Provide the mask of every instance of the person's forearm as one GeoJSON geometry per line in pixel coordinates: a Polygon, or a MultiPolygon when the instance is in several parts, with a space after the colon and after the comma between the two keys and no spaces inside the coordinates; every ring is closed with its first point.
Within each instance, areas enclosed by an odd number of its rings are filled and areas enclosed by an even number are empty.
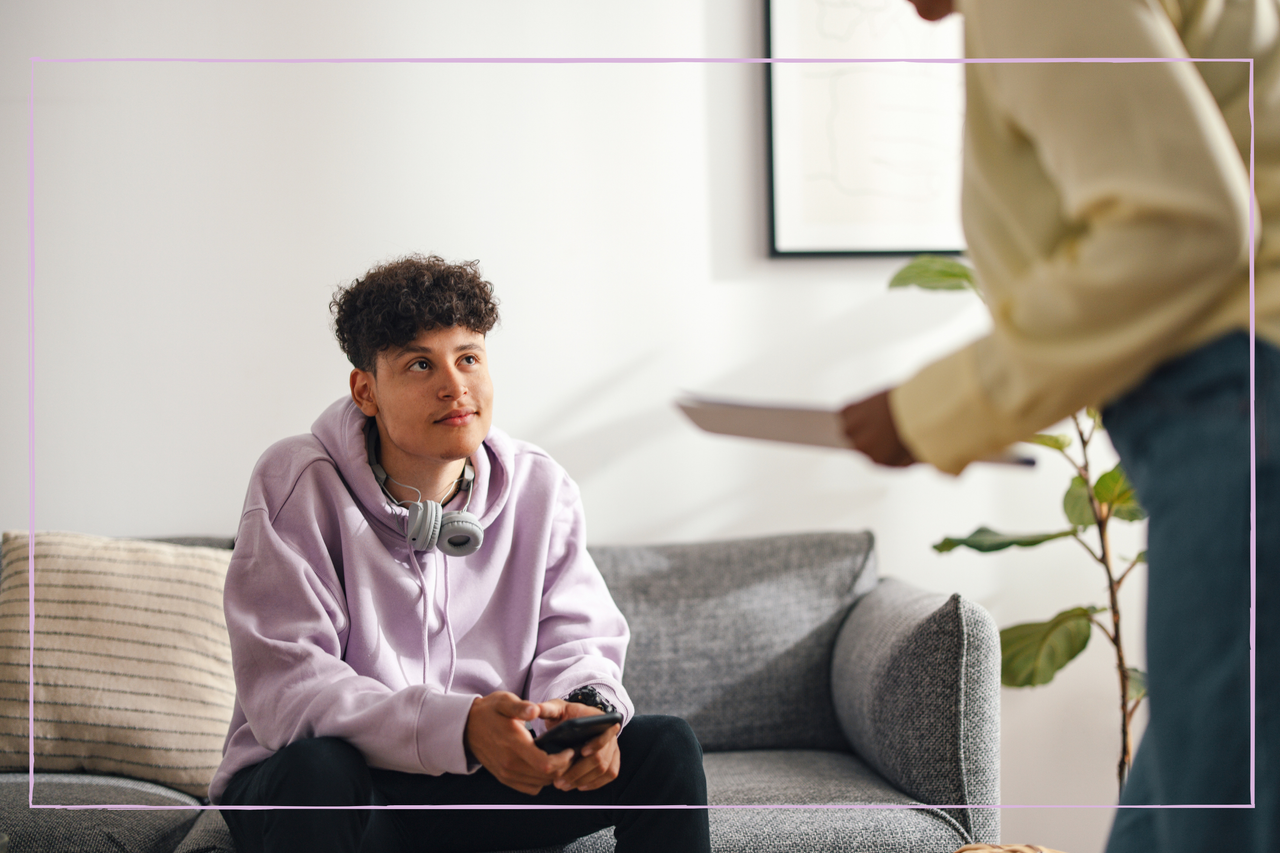
{"type": "MultiPolygon", "coordinates": [[[[969,246],[993,319],[991,335],[927,368],[890,394],[890,406],[905,444],[920,458],[950,473],[1066,417],[1088,404],[1102,404],[1140,381],[1151,369],[1211,331],[1215,311],[1248,285],[1249,190],[1247,174],[1221,114],[1190,63],[985,63],[968,68],[971,98],[967,106],[965,224],[969,246]]],[[[979,0],[965,8],[967,39],[976,56],[1181,56],[1184,48],[1159,12],[1139,3],[979,0]],[[1125,46],[1122,54],[1104,52],[1110,44],[1125,46]]]]}

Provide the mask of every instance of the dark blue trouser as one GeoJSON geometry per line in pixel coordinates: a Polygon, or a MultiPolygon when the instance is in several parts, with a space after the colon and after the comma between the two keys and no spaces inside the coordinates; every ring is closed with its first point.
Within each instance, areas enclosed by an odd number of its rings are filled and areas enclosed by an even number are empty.
{"type": "Polygon", "coordinates": [[[467,809],[223,810],[239,853],[281,853],[285,851],[360,851],[382,853],[402,851],[500,851],[560,845],[613,825],[618,851],[710,851],[708,816],[706,808],[614,809],[616,805],[706,805],[706,787],[700,747],[687,723],[678,717],[643,715],[634,717],[619,735],[621,765],[618,778],[593,792],[563,792],[549,786],[533,797],[508,788],[483,768],[474,774],[430,776],[369,768],[358,750],[339,738],[317,738],[294,742],[259,764],[240,771],[230,781],[220,805],[466,805],[491,804],[600,806],[596,809],[467,809]]]}
{"type": "Polygon", "coordinates": [[[1247,334],[1233,333],[1161,366],[1136,388],[1106,408],[1103,420],[1141,502],[1149,513],[1148,548],[1147,658],[1150,718],[1120,804],[1249,804],[1251,757],[1255,763],[1255,809],[1118,809],[1107,853],[1229,850],[1235,853],[1272,853],[1280,849],[1280,542],[1280,350],[1262,341],[1256,346],[1256,605],[1256,747],[1250,752],[1249,637],[1250,602],[1249,351],[1247,334]]]}

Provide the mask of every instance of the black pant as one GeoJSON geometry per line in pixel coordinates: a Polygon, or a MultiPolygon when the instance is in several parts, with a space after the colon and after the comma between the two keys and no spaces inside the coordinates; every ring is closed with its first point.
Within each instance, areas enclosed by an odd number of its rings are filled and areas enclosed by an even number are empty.
{"type": "Polygon", "coordinates": [[[337,737],[296,741],[259,764],[241,770],[229,781],[221,805],[344,806],[517,804],[542,806],[599,805],[599,809],[297,809],[222,810],[239,853],[281,853],[285,851],[433,851],[498,851],[560,845],[614,825],[618,851],[710,851],[707,803],[701,748],[687,723],[678,717],[649,715],[634,717],[619,735],[620,769],[617,779],[594,791],[561,791],[549,785],[534,797],[505,786],[483,768],[473,774],[432,776],[369,768],[357,749],[337,737]],[[672,805],[671,809],[614,809],[619,805],[672,805]]]}

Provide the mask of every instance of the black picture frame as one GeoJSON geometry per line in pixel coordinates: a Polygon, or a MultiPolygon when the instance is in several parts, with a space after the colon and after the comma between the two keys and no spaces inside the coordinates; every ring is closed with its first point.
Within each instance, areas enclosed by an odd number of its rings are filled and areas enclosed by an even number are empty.
{"type": "MultiPolygon", "coordinates": [[[[785,138],[780,145],[779,132],[780,113],[794,118],[797,104],[785,102],[796,98],[796,76],[833,68],[827,73],[847,76],[851,72],[866,78],[885,78],[888,72],[908,68],[917,73],[924,70],[939,76],[936,69],[943,69],[958,80],[964,69],[959,63],[909,63],[910,59],[939,58],[938,39],[925,22],[904,23],[903,16],[914,16],[910,4],[900,0],[892,6],[882,6],[883,11],[896,10],[897,18],[889,25],[896,28],[896,44],[907,48],[891,57],[806,54],[793,35],[779,34],[778,15],[801,13],[804,6],[819,7],[817,0],[764,0],[765,68],[766,174],[770,258],[908,256],[920,254],[959,255],[965,251],[959,220],[960,142],[963,108],[962,82],[956,84],[958,100],[942,97],[938,121],[953,122],[954,147],[946,156],[952,159],[942,171],[948,176],[947,198],[955,220],[948,225],[934,228],[935,238],[943,234],[947,239],[922,239],[916,242],[902,236],[882,244],[876,237],[841,239],[838,228],[826,229],[830,234],[821,240],[794,225],[798,220],[797,197],[805,191],[797,188],[797,170],[804,171],[796,161],[796,134],[813,133],[812,128],[794,128],[794,121],[785,125],[785,138]],[[848,60],[881,58],[882,62],[852,62],[848,60]],[[832,59],[832,64],[794,61],[832,59]]],[[[881,5],[879,0],[849,0],[843,9],[872,9],[881,5]]],[[[951,57],[959,60],[962,50],[957,37],[951,57]]],[[[913,222],[903,221],[904,234],[913,222]]],[[[953,29],[961,25],[955,19],[953,29]]],[[[850,225],[850,235],[857,227],[850,225]]]]}

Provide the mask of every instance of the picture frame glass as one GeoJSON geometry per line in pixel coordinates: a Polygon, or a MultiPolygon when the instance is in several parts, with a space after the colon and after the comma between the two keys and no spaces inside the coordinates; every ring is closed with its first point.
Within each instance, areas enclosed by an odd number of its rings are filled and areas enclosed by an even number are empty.
{"type": "Polygon", "coordinates": [[[964,95],[963,28],[958,14],[933,23],[921,20],[908,0],[768,0],[769,88],[772,254],[901,254],[962,252],[965,246],[960,220],[960,199],[964,95]]]}

